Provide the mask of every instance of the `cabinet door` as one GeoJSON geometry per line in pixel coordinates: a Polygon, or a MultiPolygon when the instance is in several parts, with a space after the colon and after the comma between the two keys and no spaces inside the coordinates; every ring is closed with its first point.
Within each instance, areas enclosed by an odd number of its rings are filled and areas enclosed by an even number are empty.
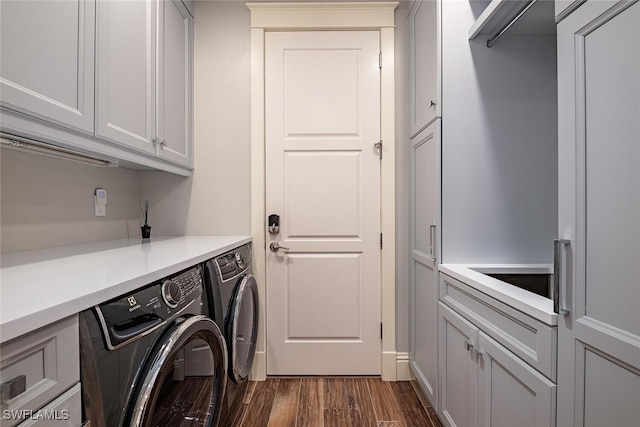
{"type": "Polygon", "coordinates": [[[481,353],[478,360],[480,368],[478,418],[480,426],[489,427],[547,427],[555,425],[556,390],[555,385],[515,355],[480,331],[479,344],[481,353]]]}
{"type": "Polygon", "coordinates": [[[44,1],[3,1],[0,28],[1,51],[0,55],[1,69],[0,80],[1,106],[51,122],[85,132],[92,133],[94,128],[94,40],[95,1],[76,0],[60,2],[44,1]]]}
{"type": "Polygon", "coordinates": [[[440,5],[439,0],[421,0],[414,5],[408,17],[409,54],[410,68],[410,136],[414,136],[440,115],[439,90],[439,26],[439,15],[440,5]]]}
{"type": "MultiPolygon", "coordinates": [[[[75,315],[5,343],[0,348],[0,383],[2,384],[3,394],[1,406],[3,413],[22,414],[22,418],[31,411],[35,411],[43,407],[80,380],[80,374],[79,370],[80,362],[78,317],[75,315]],[[4,395],[5,384],[23,375],[25,387],[24,391],[10,398],[4,395]]],[[[0,423],[3,427],[12,427],[20,421],[20,417],[11,417],[7,419],[3,418],[0,423]]],[[[78,411],[75,417],[82,412],[78,411]]]]}
{"type": "Polygon", "coordinates": [[[559,109],[559,236],[571,242],[563,251],[561,301],[569,312],[558,321],[558,426],[637,426],[640,415],[638,392],[640,388],[640,322],[638,317],[640,260],[640,117],[640,3],[636,1],[587,1],[558,25],[559,109]]]}
{"type": "Polygon", "coordinates": [[[156,2],[151,0],[122,0],[117,1],[99,0],[97,4],[97,44],[96,79],[97,83],[96,118],[96,135],[115,143],[147,153],[155,153],[154,141],[155,125],[155,76],[156,2]]]}
{"type": "Polygon", "coordinates": [[[440,371],[439,385],[440,391],[440,403],[438,412],[444,425],[452,427],[474,427],[478,425],[477,419],[478,366],[475,352],[479,330],[445,305],[439,302],[439,318],[440,338],[439,347],[440,357],[439,361],[440,371]]]}
{"type": "Polygon", "coordinates": [[[157,97],[156,121],[157,125],[158,156],[185,166],[191,167],[192,155],[192,63],[193,19],[184,4],[179,0],[164,0],[158,2],[158,14],[157,97]]]}
{"type": "Polygon", "coordinates": [[[423,391],[433,406],[437,408],[438,350],[438,265],[440,194],[439,166],[440,162],[440,122],[438,119],[412,140],[411,167],[411,275],[410,298],[411,303],[410,318],[410,365],[423,391]]]}

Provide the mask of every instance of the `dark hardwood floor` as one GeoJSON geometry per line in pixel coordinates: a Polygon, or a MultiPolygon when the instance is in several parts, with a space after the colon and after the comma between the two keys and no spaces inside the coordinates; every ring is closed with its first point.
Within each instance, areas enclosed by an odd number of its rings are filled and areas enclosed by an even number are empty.
{"type": "Polygon", "coordinates": [[[433,409],[423,407],[409,382],[384,382],[378,378],[331,378],[269,378],[263,382],[252,382],[249,386],[242,403],[241,412],[232,425],[236,427],[258,427],[262,426],[279,427],[412,427],[442,427],[433,409]]]}

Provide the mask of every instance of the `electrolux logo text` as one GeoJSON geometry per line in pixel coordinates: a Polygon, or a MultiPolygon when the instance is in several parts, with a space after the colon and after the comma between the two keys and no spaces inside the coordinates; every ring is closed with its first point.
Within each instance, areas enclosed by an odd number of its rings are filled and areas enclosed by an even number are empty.
{"type": "Polygon", "coordinates": [[[2,417],[5,420],[41,420],[54,421],[69,420],[70,418],[69,410],[38,410],[37,411],[31,410],[3,410],[2,417]]]}

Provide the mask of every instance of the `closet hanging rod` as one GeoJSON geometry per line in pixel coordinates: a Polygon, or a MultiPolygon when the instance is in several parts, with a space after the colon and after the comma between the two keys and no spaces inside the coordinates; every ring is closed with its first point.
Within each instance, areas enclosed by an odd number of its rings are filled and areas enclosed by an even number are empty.
{"type": "Polygon", "coordinates": [[[487,48],[489,48],[505,33],[509,30],[509,28],[517,22],[536,2],[538,0],[528,0],[526,3],[513,18],[497,31],[491,38],[487,40],[487,48]]]}
{"type": "Polygon", "coordinates": [[[118,162],[114,160],[107,160],[92,156],[73,150],[60,147],[46,143],[33,140],[26,138],[13,135],[2,132],[0,135],[0,141],[2,148],[6,148],[12,150],[41,155],[47,157],[68,160],[89,165],[103,167],[118,167],[118,162]]]}

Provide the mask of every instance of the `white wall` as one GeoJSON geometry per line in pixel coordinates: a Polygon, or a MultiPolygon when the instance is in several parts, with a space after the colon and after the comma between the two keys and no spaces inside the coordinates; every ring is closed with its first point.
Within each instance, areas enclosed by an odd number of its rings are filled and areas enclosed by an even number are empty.
{"type": "Polygon", "coordinates": [[[163,172],[141,172],[140,193],[142,198],[149,198],[151,207],[149,220],[153,235],[250,235],[250,54],[249,11],[243,2],[233,1],[197,1],[195,9],[195,52],[194,81],[195,126],[194,130],[195,169],[192,178],[183,178],[163,172]]]}
{"type": "Polygon", "coordinates": [[[443,1],[443,102],[442,124],[443,146],[443,263],[552,263],[552,241],[557,231],[557,109],[555,36],[530,36],[506,34],[490,49],[485,46],[486,36],[468,41],[468,29],[473,24],[472,2],[464,0],[443,1]]]}
{"type": "Polygon", "coordinates": [[[120,168],[102,168],[2,149],[0,153],[1,173],[0,177],[1,193],[0,211],[1,215],[1,252],[6,253],[129,237],[140,236],[140,210],[138,198],[138,183],[137,172],[120,168]],[[94,193],[96,188],[105,188],[108,194],[107,215],[103,217],[94,217],[94,193]]]}

